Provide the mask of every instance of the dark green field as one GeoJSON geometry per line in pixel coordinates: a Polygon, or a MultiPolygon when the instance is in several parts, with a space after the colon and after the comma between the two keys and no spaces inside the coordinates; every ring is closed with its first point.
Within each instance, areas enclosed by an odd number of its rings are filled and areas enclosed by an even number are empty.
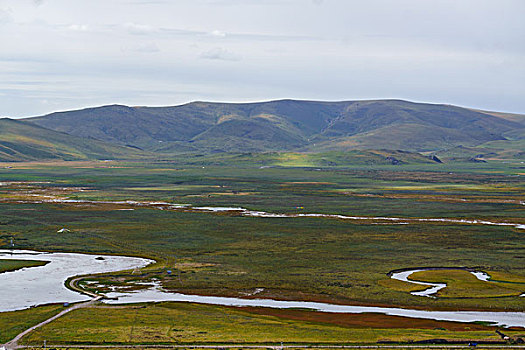
{"type": "MultiPolygon", "coordinates": [[[[435,299],[412,296],[408,292],[413,286],[392,280],[386,275],[391,270],[411,267],[460,266],[498,272],[519,280],[525,277],[525,230],[511,227],[441,223],[416,223],[401,225],[371,220],[358,221],[323,218],[266,218],[246,217],[233,213],[206,213],[183,210],[162,210],[154,206],[139,207],[131,204],[91,203],[35,203],[44,198],[64,198],[97,201],[162,201],[200,206],[227,206],[281,213],[318,213],[366,216],[391,216],[409,218],[466,218],[525,224],[523,166],[519,161],[510,162],[385,165],[306,166],[305,160],[287,154],[276,160],[273,154],[264,166],[247,158],[209,157],[196,166],[194,159],[185,158],[148,163],[132,162],[13,163],[0,171],[0,248],[7,248],[13,237],[16,248],[50,251],[68,251],[142,256],[156,259],[159,263],[136,274],[118,273],[95,277],[108,284],[121,285],[129,281],[160,279],[164,288],[175,291],[208,295],[241,296],[263,287],[259,297],[298,300],[313,300],[352,304],[399,306],[438,309],[524,310],[524,299],[517,296],[490,297],[473,295],[469,297],[448,292],[435,299]],[[56,233],[60,228],[68,228],[72,232],[56,233]],[[167,269],[175,271],[171,276],[166,274],[167,269]]],[[[346,330],[342,332],[319,339],[339,339],[346,330]]],[[[369,336],[364,342],[376,342],[378,336],[369,336]]],[[[428,332],[422,339],[437,336],[428,332]]],[[[350,325],[339,326],[345,329],[355,327],[350,325]]],[[[199,339],[205,341],[207,336],[199,335],[199,339]]],[[[265,338],[254,334],[253,339],[265,338]]]]}
{"type": "Polygon", "coordinates": [[[16,271],[16,270],[28,267],[33,267],[42,266],[46,264],[47,262],[40,261],[22,260],[6,260],[0,259],[0,273],[5,272],[16,271]]]}

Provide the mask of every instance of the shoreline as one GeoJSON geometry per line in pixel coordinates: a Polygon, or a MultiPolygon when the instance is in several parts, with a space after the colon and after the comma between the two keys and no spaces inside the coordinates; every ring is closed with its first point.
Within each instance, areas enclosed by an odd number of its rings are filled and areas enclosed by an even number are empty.
{"type": "MultiPolygon", "coordinates": [[[[283,297],[275,297],[261,298],[256,295],[240,297],[225,293],[203,293],[196,290],[189,289],[181,293],[174,291],[168,293],[173,294],[178,294],[186,296],[221,298],[228,298],[246,300],[270,300],[278,302],[290,302],[315,303],[346,307],[361,307],[412,310],[418,311],[441,312],[481,312],[492,313],[523,312],[523,310],[513,310],[498,308],[469,308],[439,307],[419,305],[397,304],[390,304],[361,301],[342,301],[340,297],[335,296],[335,298],[326,297],[324,298],[314,295],[307,297],[290,296],[289,298],[283,297]]],[[[98,274],[87,274],[71,276],[64,281],[64,287],[74,292],[93,298],[102,296],[102,299],[114,299],[108,298],[103,294],[98,294],[87,291],[78,286],[77,282],[84,278],[95,277],[98,275],[126,271],[126,269],[121,271],[105,272],[98,274]]],[[[65,253],[89,255],[95,257],[103,255],[117,257],[124,257],[118,253],[110,254],[106,253],[102,254],[85,253],[76,251],[64,252],[65,251],[48,252],[28,250],[20,250],[20,252],[30,252],[42,254],[65,253]]],[[[141,256],[137,254],[134,257],[151,261],[150,263],[142,268],[147,268],[159,263],[155,258],[141,256]]],[[[475,269],[466,267],[446,267],[430,268],[426,267],[421,269],[454,269],[470,271],[475,269]]],[[[407,271],[415,269],[413,268],[394,269],[387,273],[387,277],[398,271],[407,271]]],[[[53,303],[35,304],[35,306],[45,306],[53,303]]],[[[514,297],[496,297],[499,298],[516,298],[514,297]]],[[[151,301],[147,303],[154,303],[159,301],[151,301]]],[[[20,311],[25,309],[11,310],[14,311],[20,311]]],[[[125,257],[133,257],[127,255],[125,257]]],[[[299,293],[302,291],[294,291],[299,293]]]]}

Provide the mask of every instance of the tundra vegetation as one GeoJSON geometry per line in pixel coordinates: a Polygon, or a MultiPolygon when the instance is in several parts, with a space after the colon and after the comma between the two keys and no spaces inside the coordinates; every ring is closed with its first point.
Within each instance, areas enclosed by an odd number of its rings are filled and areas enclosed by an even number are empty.
{"type": "Polygon", "coordinates": [[[23,268],[27,268],[41,266],[46,265],[47,262],[42,261],[20,260],[4,260],[0,259],[0,273],[7,272],[15,271],[23,268]]]}
{"type": "MultiPolygon", "coordinates": [[[[337,152],[314,155],[286,153],[203,155],[145,161],[102,161],[5,163],[0,170],[0,248],[8,249],[12,238],[16,249],[142,256],[158,261],[145,269],[85,277],[78,285],[103,294],[109,287],[142,289],[139,283],[158,279],[164,289],[184,293],[244,297],[263,287],[256,297],[363,305],[394,306],[441,310],[469,309],[474,310],[523,311],[525,286],[525,230],[512,226],[477,225],[441,222],[387,222],[379,220],[344,220],[319,217],[273,218],[247,217],[235,212],[206,213],[185,208],[170,209],[155,202],[204,206],[237,207],[276,213],[317,213],[377,217],[474,219],[525,224],[523,205],[525,188],[523,164],[518,160],[492,160],[486,163],[464,162],[431,163],[424,157],[395,165],[369,151],[343,154],[337,152]],[[387,274],[392,270],[417,267],[468,267],[487,272],[497,281],[481,282],[463,270],[431,270],[411,275],[411,279],[448,284],[434,299],[410,295],[422,287],[391,279],[387,274]],[[56,232],[65,227],[69,232],[56,232]]],[[[440,338],[454,340],[499,340],[491,325],[430,321],[371,314],[357,315],[326,314],[305,310],[275,310],[263,308],[239,308],[167,302],[154,304],[119,306],[99,306],[76,310],[30,334],[23,341],[27,344],[41,344],[44,339],[54,343],[124,344],[141,343],[201,343],[220,342],[277,343],[281,341],[321,343],[368,343],[380,341],[404,342],[440,338]]],[[[0,314],[1,341],[61,308],[57,306],[47,306],[0,314]]],[[[519,337],[525,330],[504,331],[519,337]]]]}

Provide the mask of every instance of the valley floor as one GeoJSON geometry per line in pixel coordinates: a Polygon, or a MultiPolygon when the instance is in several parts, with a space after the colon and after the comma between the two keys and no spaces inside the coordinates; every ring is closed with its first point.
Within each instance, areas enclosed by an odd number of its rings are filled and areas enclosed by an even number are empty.
{"type": "MultiPolygon", "coordinates": [[[[168,210],[161,205],[137,205],[136,202],[163,202],[201,207],[241,207],[256,211],[296,214],[311,213],[414,219],[443,218],[453,220],[482,220],[525,225],[522,168],[519,162],[476,164],[332,167],[316,168],[194,165],[168,161],[151,163],[119,162],[13,163],[0,170],[0,248],[9,248],[12,238],[16,249],[25,249],[139,256],[155,259],[158,263],[139,272],[122,272],[90,277],[78,283],[82,288],[101,293],[155,279],[166,289],[174,292],[243,297],[260,289],[256,297],[289,300],[305,300],[361,305],[396,306],[440,310],[469,309],[523,311],[525,303],[520,285],[525,277],[525,231],[516,226],[471,225],[454,222],[412,222],[400,225],[395,222],[351,221],[318,217],[281,218],[244,216],[234,212],[207,212],[184,209],[168,210]],[[497,289],[467,279],[462,275],[421,275],[428,281],[447,281],[449,285],[433,299],[411,295],[414,285],[392,279],[386,274],[397,269],[434,266],[475,268],[493,273],[513,287],[497,289]]],[[[237,308],[181,303],[162,303],[147,305],[93,307],[75,310],[23,338],[25,344],[39,344],[44,340],[54,343],[110,343],[114,344],[239,342],[246,343],[302,342],[342,344],[350,343],[405,342],[434,339],[496,341],[500,339],[493,327],[481,324],[456,323],[407,319],[381,315],[331,315],[305,310],[276,310],[260,308],[237,308]]],[[[58,310],[54,305],[9,313],[0,313],[0,341],[5,341],[21,329],[58,310]]],[[[524,336],[524,330],[504,330],[512,337],[524,336]]]]}

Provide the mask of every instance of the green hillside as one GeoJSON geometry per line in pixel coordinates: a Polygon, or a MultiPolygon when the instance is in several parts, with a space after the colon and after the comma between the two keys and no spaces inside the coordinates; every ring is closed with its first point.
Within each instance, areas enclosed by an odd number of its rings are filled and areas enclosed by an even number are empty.
{"type": "Polygon", "coordinates": [[[477,110],[474,109],[474,111],[494,116],[505,119],[511,121],[519,123],[523,125],[525,125],[525,114],[508,113],[491,111],[477,110]]]}
{"type": "MultiPolygon", "coordinates": [[[[472,160],[472,158],[479,159],[525,159],[525,128],[518,128],[503,134],[505,138],[504,140],[489,141],[473,147],[458,146],[450,148],[445,148],[440,151],[436,152],[438,156],[449,159],[455,159],[472,160]]],[[[519,121],[519,115],[511,115],[514,119],[519,121]]],[[[521,119],[525,122],[525,116],[521,119]]]]}
{"type": "Polygon", "coordinates": [[[50,160],[56,159],[65,160],[104,159],[127,159],[145,155],[144,152],[132,148],[115,145],[92,139],[86,139],[46,129],[36,125],[22,121],[5,118],[0,120],[0,161],[17,161],[50,160]]]}
{"type": "Polygon", "coordinates": [[[483,112],[454,106],[417,103],[398,100],[327,102],[280,100],[260,103],[217,103],[197,102],[171,107],[130,107],[115,105],[52,114],[27,120],[40,126],[82,137],[87,137],[162,153],[199,152],[222,152],[315,151],[342,151],[356,149],[384,149],[423,152],[433,152],[459,147],[476,147],[489,142],[505,143],[509,139],[515,139],[513,135],[523,133],[525,126],[518,115],[498,114],[494,112],[483,112]]]}

